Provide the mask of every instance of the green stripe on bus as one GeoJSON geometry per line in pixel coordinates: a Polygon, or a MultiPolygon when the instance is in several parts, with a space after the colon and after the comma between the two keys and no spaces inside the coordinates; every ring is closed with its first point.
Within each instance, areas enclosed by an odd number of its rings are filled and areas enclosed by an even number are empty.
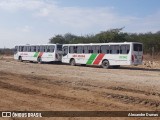
{"type": "Polygon", "coordinates": [[[35,52],[34,57],[38,57],[39,52],[35,52]]]}
{"type": "Polygon", "coordinates": [[[98,54],[92,54],[88,60],[86,64],[91,65],[95,59],[97,55],[98,54]]]}

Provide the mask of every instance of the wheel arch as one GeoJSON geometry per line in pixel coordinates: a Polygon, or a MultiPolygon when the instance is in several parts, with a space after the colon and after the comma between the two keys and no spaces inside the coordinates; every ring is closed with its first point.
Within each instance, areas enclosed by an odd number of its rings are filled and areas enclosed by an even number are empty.
{"type": "Polygon", "coordinates": [[[69,62],[70,64],[72,60],[75,60],[75,58],[70,58],[69,62]]]}

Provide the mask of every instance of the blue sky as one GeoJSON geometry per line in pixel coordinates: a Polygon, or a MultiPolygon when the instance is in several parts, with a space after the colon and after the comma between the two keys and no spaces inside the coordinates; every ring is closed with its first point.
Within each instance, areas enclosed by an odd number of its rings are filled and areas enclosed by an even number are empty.
{"type": "Polygon", "coordinates": [[[7,47],[11,48],[18,44],[43,44],[48,43],[51,37],[57,34],[64,34],[69,32],[77,35],[94,34],[108,29],[115,28],[125,27],[123,31],[126,32],[134,33],[155,32],[160,30],[160,0],[0,0],[0,48],[7,47]]]}

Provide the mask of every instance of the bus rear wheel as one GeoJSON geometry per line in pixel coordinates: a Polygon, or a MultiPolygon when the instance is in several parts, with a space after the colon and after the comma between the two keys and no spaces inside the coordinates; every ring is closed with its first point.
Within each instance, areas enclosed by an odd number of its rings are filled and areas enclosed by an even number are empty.
{"type": "Polygon", "coordinates": [[[70,65],[73,66],[77,65],[76,64],[75,59],[71,59],[70,61],[70,65]]]}
{"type": "Polygon", "coordinates": [[[40,56],[39,58],[38,56],[37,61],[39,64],[42,64],[42,60],[40,56]]]}
{"type": "Polygon", "coordinates": [[[102,65],[101,66],[106,69],[108,69],[110,67],[109,62],[108,60],[103,60],[102,65]]]}

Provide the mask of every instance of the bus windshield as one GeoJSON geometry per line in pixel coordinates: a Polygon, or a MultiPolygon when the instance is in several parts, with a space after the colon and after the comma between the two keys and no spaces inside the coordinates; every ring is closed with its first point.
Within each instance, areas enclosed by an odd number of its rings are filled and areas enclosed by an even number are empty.
{"type": "Polygon", "coordinates": [[[62,51],[62,45],[57,45],[57,49],[58,51],[62,51]]]}
{"type": "Polygon", "coordinates": [[[135,51],[142,51],[142,44],[134,44],[133,49],[135,51]]]}

